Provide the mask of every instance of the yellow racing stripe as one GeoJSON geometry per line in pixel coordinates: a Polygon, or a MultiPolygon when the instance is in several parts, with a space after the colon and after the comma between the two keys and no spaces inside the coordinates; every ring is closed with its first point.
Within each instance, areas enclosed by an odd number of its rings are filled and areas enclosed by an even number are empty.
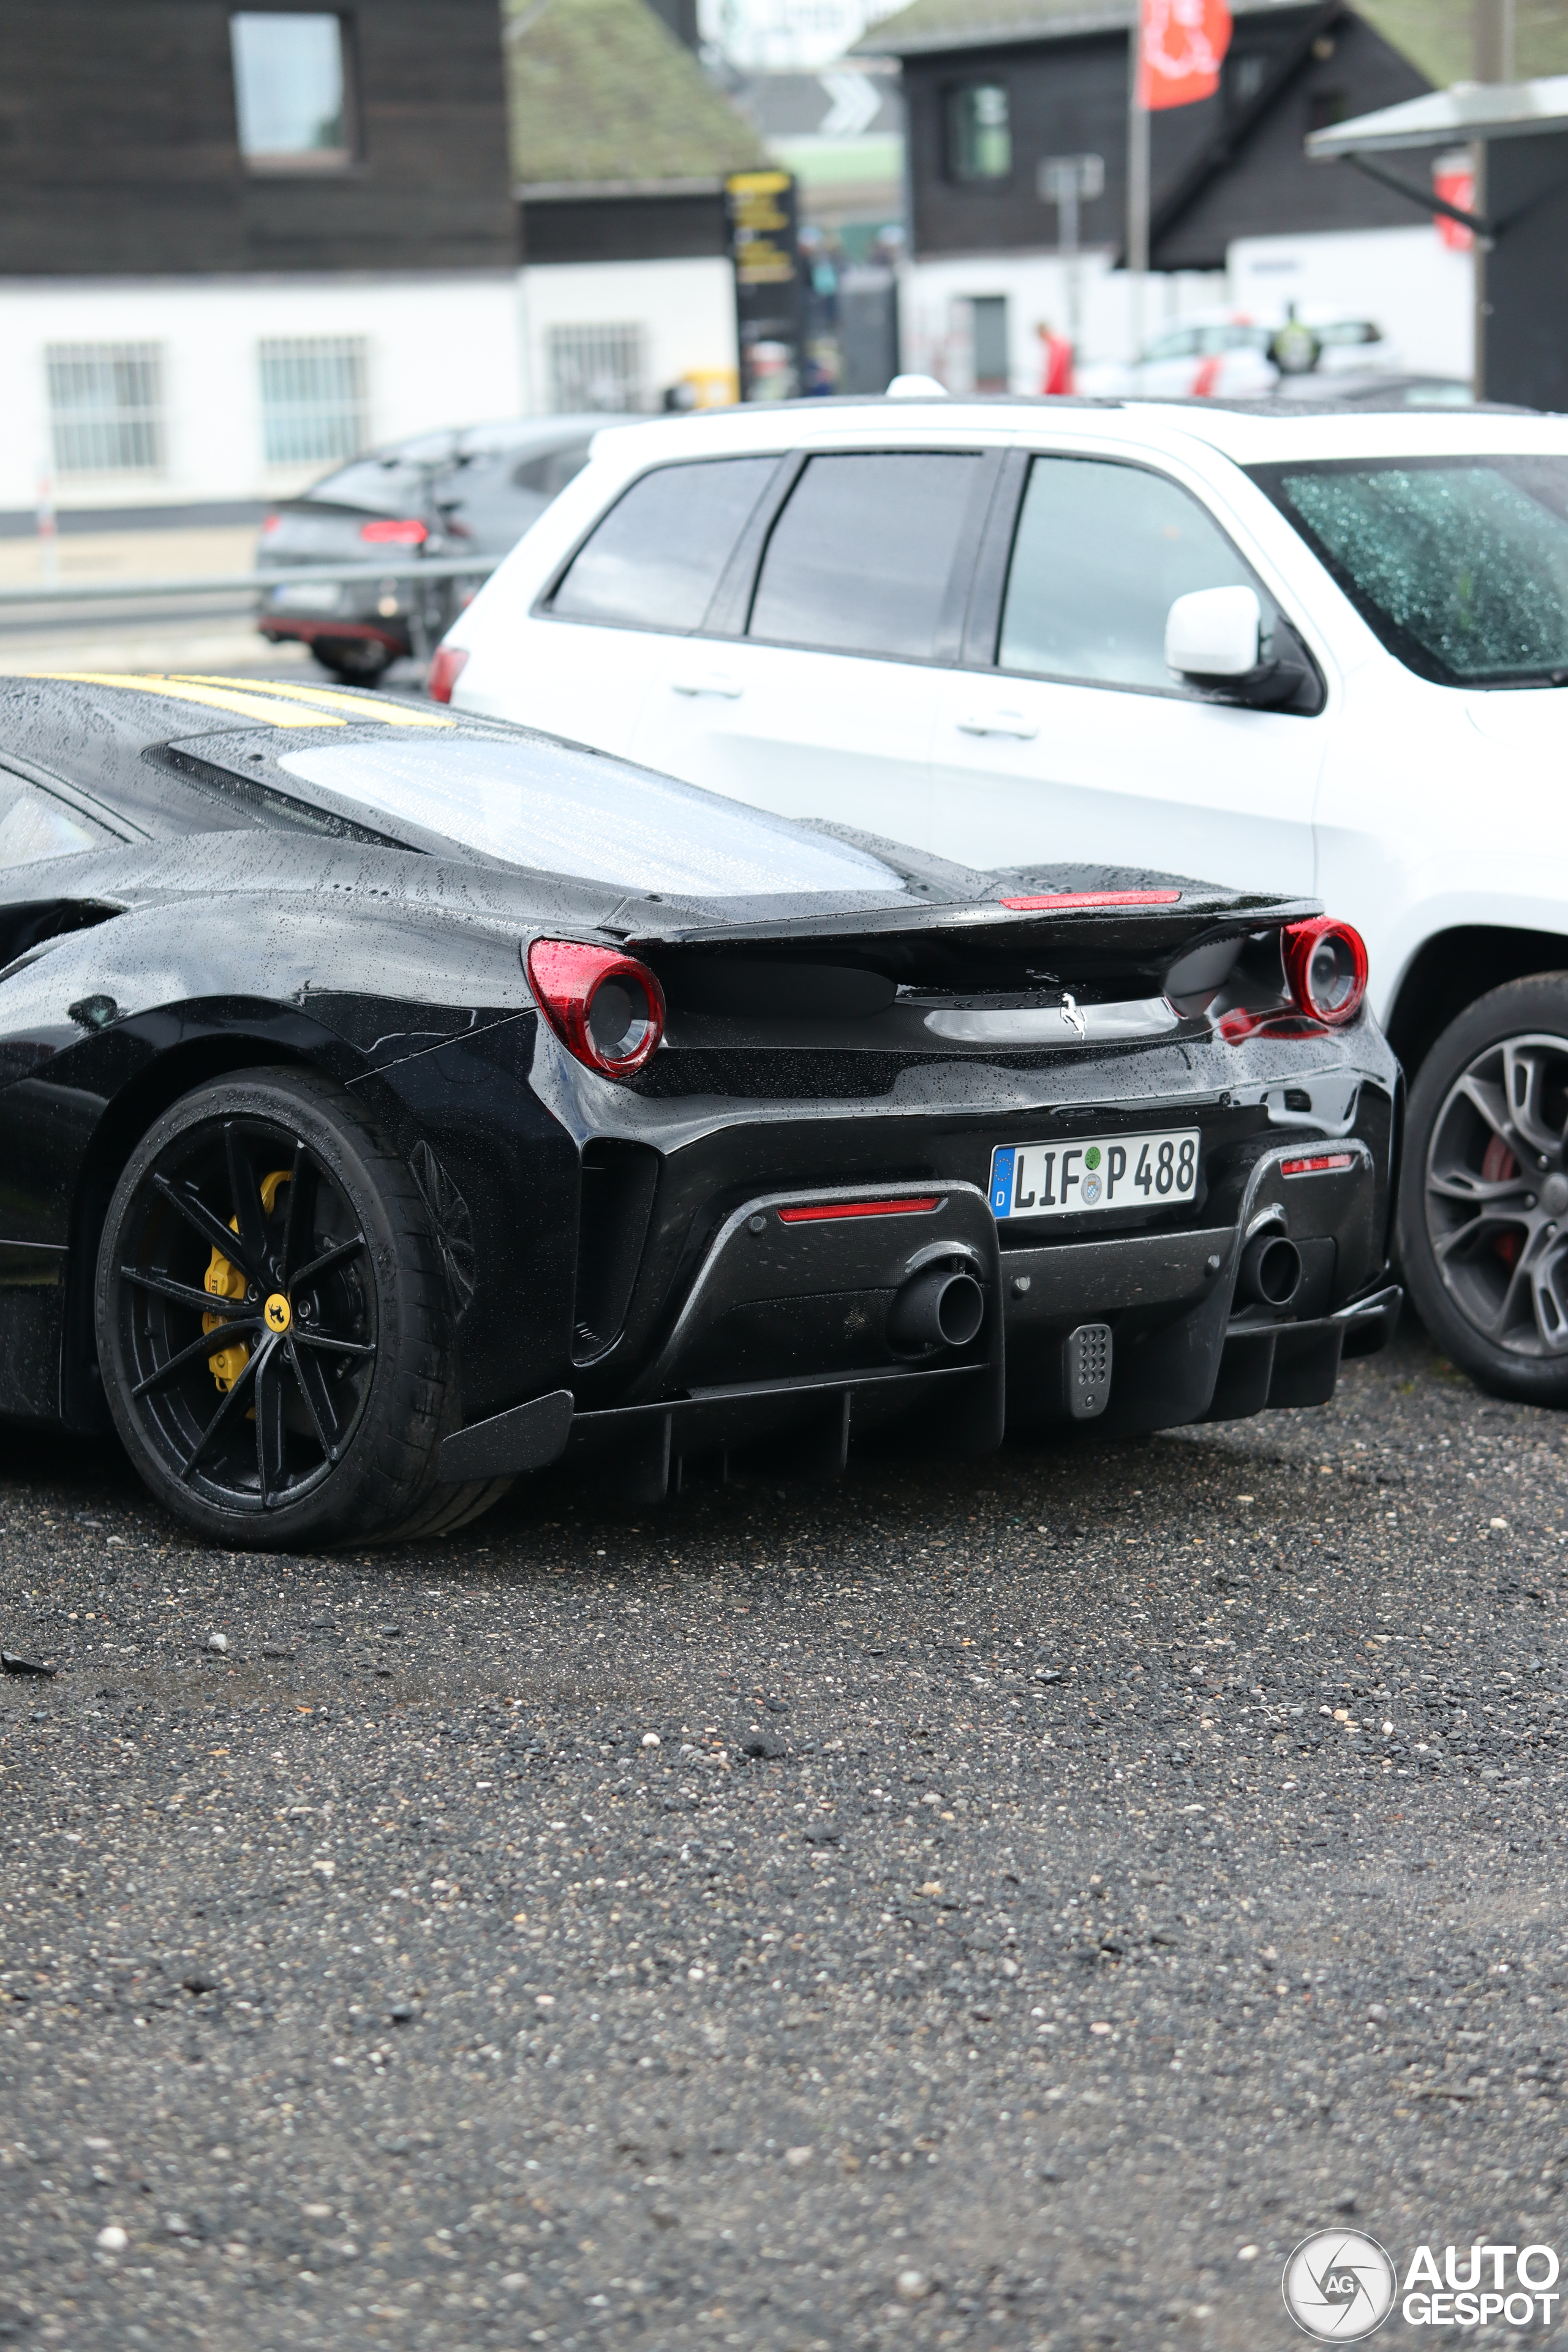
{"type": "Polygon", "coordinates": [[[458,722],[447,715],[393,702],[374,703],[331,688],[268,681],[260,690],[242,679],[172,674],[181,685],[200,685],[253,692],[262,690],[271,697],[290,698],[332,711],[342,711],[360,720],[394,726],[448,729],[458,722]]]}
{"type": "Polygon", "coordinates": [[[220,709],[247,719],[290,728],[342,728],[346,720],[317,709],[308,711],[291,702],[272,697],[265,688],[247,691],[151,674],[128,674],[45,671],[19,673],[32,677],[139,691],[166,699],[220,709]]]}

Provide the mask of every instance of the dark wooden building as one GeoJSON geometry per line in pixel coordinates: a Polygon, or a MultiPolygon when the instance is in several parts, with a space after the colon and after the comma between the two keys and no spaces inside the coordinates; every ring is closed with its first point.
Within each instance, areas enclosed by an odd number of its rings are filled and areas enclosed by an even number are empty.
{"type": "Polygon", "coordinates": [[[762,142],[724,95],[710,82],[683,33],[695,31],[694,5],[668,0],[510,0],[505,34],[521,255],[528,266],[721,257],[727,249],[722,184],[726,173],[765,163],[762,142]]]}
{"type": "Polygon", "coordinates": [[[734,289],[724,249],[722,174],[762,159],[756,136],[707,79],[689,45],[691,0],[0,0],[0,332],[9,403],[0,449],[0,513],[24,514],[46,478],[62,507],[211,509],[289,494],[363,447],[534,410],[650,406],[675,383],[727,383],[734,360],[734,289]]]}
{"type": "MultiPolygon", "coordinates": [[[[1046,158],[1093,154],[1103,163],[1102,192],[1083,204],[1079,236],[1083,247],[1124,251],[1129,58],[1133,7],[1121,0],[919,0],[865,36],[861,49],[900,58],[907,107],[911,247],[917,257],[1041,249],[1058,242],[1058,214],[1038,192],[1038,169],[1046,158]]],[[[1310,131],[1419,95],[1432,85],[1416,62],[1378,26],[1379,0],[1233,0],[1234,37],[1215,97],[1152,116],[1151,261],[1161,271],[1222,269],[1232,239],[1266,234],[1409,226],[1410,205],[1356,174],[1308,163],[1302,143],[1310,131]]]]}
{"type": "Polygon", "coordinates": [[[334,11],[248,0],[5,0],[0,9],[0,278],[138,277],[238,272],[457,271],[514,267],[518,257],[498,0],[355,0],[334,11]]]}

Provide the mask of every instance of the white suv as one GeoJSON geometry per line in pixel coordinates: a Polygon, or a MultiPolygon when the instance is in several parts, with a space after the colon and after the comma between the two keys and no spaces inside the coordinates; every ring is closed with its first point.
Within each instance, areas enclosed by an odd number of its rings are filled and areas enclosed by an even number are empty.
{"type": "Polygon", "coordinates": [[[1320,898],[1362,929],[1371,952],[1373,1003],[1413,1078],[1399,1223],[1399,1251],[1420,1311],[1447,1350],[1489,1385],[1520,1397],[1568,1402],[1568,420],[1502,414],[929,400],[786,404],[616,430],[451,629],[432,680],[457,703],[571,736],[768,809],[904,840],[971,866],[1066,873],[1089,862],[1320,898]]]}

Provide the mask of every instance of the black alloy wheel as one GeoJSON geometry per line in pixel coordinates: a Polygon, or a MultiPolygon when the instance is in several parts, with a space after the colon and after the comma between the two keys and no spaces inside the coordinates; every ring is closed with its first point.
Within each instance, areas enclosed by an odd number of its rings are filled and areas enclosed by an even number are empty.
{"type": "Polygon", "coordinates": [[[97,1308],[100,1364],[115,1424],[142,1477],[169,1506],[205,1532],[254,1548],[437,1530],[487,1506],[506,1482],[459,1489],[436,1486],[437,1446],[456,1420],[450,1301],[424,1202],[412,1177],[349,1096],[309,1073],[267,1071],[203,1087],[173,1106],[133,1152],[111,1202],[100,1251],[97,1308]]]}
{"type": "Polygon", "coordinates": [[[1399,1222],[1399,1249],[1415,1303],[1433,1335],[1455,1360],[1496,1392],[1539,1403],[1568,1402],[1568,974],[1547,974],[1508,984],[1481,998],[1444,1032],[1422,1066],[1411,1094],[1399,1222]]]}

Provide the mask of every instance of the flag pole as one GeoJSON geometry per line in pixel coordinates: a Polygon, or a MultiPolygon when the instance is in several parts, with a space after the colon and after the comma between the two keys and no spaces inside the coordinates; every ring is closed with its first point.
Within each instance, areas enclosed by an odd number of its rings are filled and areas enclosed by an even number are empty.
{"type": "Polygon", "coordinates": [[[1146,86],[1142,70],[1143,0],[1134,0],[1129,43],[1129,93],[1126,254],[1130,279],[1132,357],[1135,363],[1141,356],[1143,336],[1144,282],[1149,267],[1150,173],[1150,131],[1146,86]]]}

